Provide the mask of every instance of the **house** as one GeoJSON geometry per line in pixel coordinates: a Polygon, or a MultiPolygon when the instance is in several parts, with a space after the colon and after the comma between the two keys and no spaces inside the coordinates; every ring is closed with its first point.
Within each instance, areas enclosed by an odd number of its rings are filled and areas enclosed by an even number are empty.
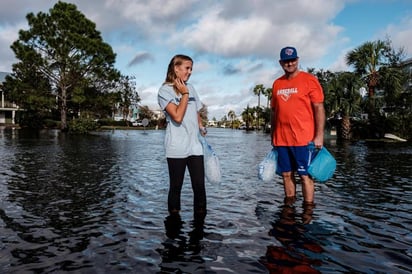
{"type": "Polygon", "coordinates": [[[407,83],[405,87],[405,89],[408,89],[412,87],[412,57],[405,60],[401,63],[401,67],[406,70],[406,71],[408,74],[408,79],[407,83]]]}
{"type": "Polygon", "coordinates": [[[16,114],[18,111],[22,111],[23,110],[18,108],[20,107],[13,103],[8,101],[5,99],[5,95],[2,87],[6,77],[6,76],[10,74],[5,72],[0,72],[0,90],[1,94],[0,115],[0,125],[9,124],[13,124],[13,126],[16,122],[15,117],[16,119],[16,114]]]}
{"type": "Polygon", "coordinates": [[[209,120],[207,123],[207,126],[210,127],[217,127],[217,122],[213,120],[209,120]]]}

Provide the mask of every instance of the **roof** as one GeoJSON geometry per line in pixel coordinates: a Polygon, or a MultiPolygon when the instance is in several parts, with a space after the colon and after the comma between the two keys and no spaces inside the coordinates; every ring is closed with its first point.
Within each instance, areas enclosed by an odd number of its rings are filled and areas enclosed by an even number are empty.
{"type": "Polygon", "coordinates": [[[8,75],[10,75],[10,73],[5,72],[1,72],[0,70],[0,83],[4,82],[5,81],[5,77],[8,75]]]}
{"type": "Polygon", "coordinates": [[[401,66],[407,66],[412,64],[412,56],[411,58],[407,58],[407,59],[401,62],[401,66]]]}

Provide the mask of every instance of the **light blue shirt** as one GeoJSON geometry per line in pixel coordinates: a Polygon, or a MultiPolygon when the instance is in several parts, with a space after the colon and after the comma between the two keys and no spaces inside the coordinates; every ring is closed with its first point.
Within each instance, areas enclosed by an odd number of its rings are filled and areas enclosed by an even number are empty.
{"type": "Polygon", "coordinates": [[[183,120],[180,124],[175,122],[165,110],[167,105],[171,103],[178,105],[180,104],[181,96],[176,94],[172,85],[165,84],[160,87],[158,94],[158,102],[166,117],[167,124],[164,143],[167,158],[185,158],[192,155],[203,155],[203,148],[199,138],[199,132],[198,111],[201,109],[202,105],[198,96],[193,86],[187,83],[189,94],[189,99],[187,108],[183,120]]]}

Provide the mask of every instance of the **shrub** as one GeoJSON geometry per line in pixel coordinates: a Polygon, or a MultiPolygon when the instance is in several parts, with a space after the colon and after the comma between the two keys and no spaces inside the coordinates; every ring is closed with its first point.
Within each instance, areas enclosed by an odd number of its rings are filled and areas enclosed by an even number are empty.
{"type": "Polygon", "coordinates": [[[91,131],[95,130],[99,128],[99,126],[97,122],[91,119],[87,118],[77,118],[79,119],[74,119],[69,122],[69,132],[72,133],[81,134],[85,134],[91,131]]]}
{"type": "Polygon", "coordinates": [[[44,125],[45,127],[50,129],[51,128],[59,128],[60,126],[60,121],[56,121],[51,119],[44,119],[44,125]]]}

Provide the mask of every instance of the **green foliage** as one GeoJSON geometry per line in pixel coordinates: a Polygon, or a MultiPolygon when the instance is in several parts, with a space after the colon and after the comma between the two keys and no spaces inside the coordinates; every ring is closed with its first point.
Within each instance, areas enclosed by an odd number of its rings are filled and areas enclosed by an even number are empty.
{"type": "Polygon", "coordinates": [[[264,123],[265,126],[269,125],[271,121],[271,109],[269,108],[264,108],[264,109],[261,115],[261,119],[263,119],[264,123]]]}
{"type": "Polygon", "coordinates": [[[267,103],[266,107],[269,108],[270,108],[270,103],[272,96],[272,88],[266,88],[263,93],[267,98],[267,103]]]}
{"type": "Polygon", "coordinates": [[[36,129],[40,129],[44,127],[44,125],[43,127],[45,117],[40,112],[32,111],[29,110],[22,113],[22,114],[19,121],[19,125],[22,127],[36,129]]]}
{"type": "Polygon", "coordinates": [[[97,122],[91,119],[87,118],[80,118],[78,119],[74,119],[70,121],[69,126],[69,131],[70,133],[79,134],[85,134],[91,131],[95,130],[99,128],[99,126],[97,122]]]}
{"type": "Polygon", "coordinates": [[[23,109],[30,111],[47,112],[55,106],[56,98],[51,91],[51,87],[47,80],[32,66],[29,64],[24,65],[19,63],[14,65],[14,70],[12,74],[6,77],[3,88],[8,99],[18,104],[23,109]]]}
{"type": "Polygon", "coordinates": [[[361,97],[359,91],[362,86],[359,77],[355,74],[348,72],[344,72],[342,73],[336,73],[327,86],[329,90],[328,90],[330,102],[332,102],[332,110],[340,112],[342,116],[346,117],[359,116],[361,109],[361,97]]]}
{"type": "Polygon", "coordinates": [[[101,119],[99,119],[98,122],[99,126],[111,126],[113,121],[114,121],[113,119],[105,118],[101,119]]]}
{"type": "MultiPolygon", "coordinates": [[[[129,126],[127,121],[115,121],[103,118],[111,117],[113,112],[120,109],[125,117],[140,101],[134,78],[121,75],[114,67],[116,56],[109,44],[104,42],[95,24],[84,16],[75,5],[58,1],[48,13],[26,14],[29,30],[19,30],[19,38],[11,46],[18,60],[3,86],[7,98],[26,110],[18,117],[20,125],[33,128],[54,127],[59,124],[61,129],[67,129],[69,120],[71,132],[86,132],[98,126],[94,120],[99,118],[99,125],[129,126]],[[78,114],[88,111],[88,115],[78,119],[78,114]],[[61,119],[59,123],[55,122],[56,116],[61,119]]],[[[338,114],[345,118],[345,127],[354,126],[353,133],[358,136],[365,136],[360,131],[367,132],[368,136],[380,135],[386,130],[409,139],[411,135],[411,91],[405,91],[405,83],[410,79],[400,65],[404,49],[394,50],[390,40],[366,42],[346,55],[347,64],[354,67],[354,72],[337,72],[308,70],[317,76],[324,90],[325,96],[325,106],[327,118],[338,114]],[[349,118],[365,112],[370,113],[368,125],[349,118]],[[369,92],[369,98],[363,99],[359,96],[359,88],[366,85],[369,92]],[[375,89],[384,92],[382,97],[375,96],[375,89]]],[[[269,123],[270,117],[269,103],[272,96],[272,89],[259,84],[253,88],[253,93],[258,96],[258,106],[245,109],[241,115],[248,128],[269,123]],[[260,108],[260,95],[267,97],[266,108],[260,108]]],[[[139,119],[148,118],[151,125],[156,124],[153,120],[154,114],[148,107],[140,107],[139,119]]],[[[207,119],[207,107],[203,106],[201,114],[205,124],[207,119]]],[[[234,122],[232,114],[227,116],[234,122]]],[[[162,126],[164,120],[157,123],[162,126]]]]}
{"type": "MultiPolygon", "coordinates": [[[[370,131],[370,126],[368,121],[366,120],[352,120],[351,123],[351,135],[352,139],[357,140],[361,139],[365,139],[370,138],[370,137],[372,134],[370,131]]],[[[340,131],[340,124],[337,129],[340,131]]]]}
{"type": "MultiPolygon", "coordinates": [[[[403,53],[403,49],[396,51],[393,49],[389,40],[383,41],[378,40],[374,42],[367,42],[347,54],[347,63],[354,66],[355,70],[353,73],[349,72],[340,72],[334,73],[327,71],[321,71],[314,73],[318,77],[324,89],[325,95],[325,106],[327,117],[332,117],[336,114],[340,114],[345,120],[345,117],[358,117],[360,113],[369,113],[369,118],[368,123],[349,120],[353,123],[352,134],[355,138],[361,136],[367,138],[380,138],[387,132],[398,134],[404,138],[410,139],[410,120],[403,118],[411,116],[411,96],[409,91],[404,88],[408,80],[408,74],[402,69],[401,62],[403,53]],[[358,92],[360,88],[366,86],[369,92],[369,96],[361,99],[358,92]],[[379,91],[378,96],[374,90],[379,91]]],[[[347,118],[345,126],[349,126],[347,118]]]]}
{"type": "MultiPolygon", "coordinates": [[[[208,121],[208,110],[206,105],[202,103],[202,106],[200,110],[199,109],[199,113],[203,123],[203,125],[207,125],[208,121]]],[[[162,124],[166,122],[167,121],[161,121],[160,125],[164,125],[162,124]]]]}
{"type": "Polygon", "coordinates": [[[403,85],[408,80],[407,78],[408,76],[406,71],[397,66],[394,67],[384,67],[380,69],[380,80],[377,88],[384,91],[384,95],[385,105],[390,106],[396,106],[398,103],[398,101],[403,99],[402,97],[404,93],[404,89],[403,85]]]}
{"type": "Polygon", "coordinates": [[[375,95],[377,88],[384,88],[387,96],[398,93],[403,88],[401,83],[403,76],[402,77],[403,72],[399,65],[403,55],[404,55],[404,51],[402,48],[397,51],[393,49],[391,41],[388,39],[384,41],[380,40],[372,42],[368,41],[351,51],[346,56],[346,62],[355,68],[355,73],[359,75],[359,77],[363,79],[368,89],[369,96],[368,103],[368,112],[371,119],[376,114],[375,95]]]}
{"type": "Polygon", "coordinates": [[[394,114],[388,116],[384,121],[383,126],[385,129],[385,131],[396,135],[411,141],[412,139],[412,122],[411,124],[412,117],[412,113],[404,111],[405,112],[398,112],[394,114]]]}
{"type": "Polygon", "coordinates": [[[52,119],[44,119],[44,127],[49,128],[47,129],[55,128],[59,128],[60,126],[60,122],[52,119]]]}
{"type": "Polygon", "coordinates": [[[258,97],[258,107],[260,107],[260,95],[265,93],[265,89],[263,85],[264,84],[259,84],[255,86],[253,90],[254,95],[257,95],[258,97]]]}
{"type": "Polygon", "coordinates": [[[75,5],[58,1],[48,13],[40,12],[36,15],[30,12],[26,17],[29,25],[29,30],[19,30],[19,39],[13,43],[11,47],[19,62],[13,65],[13,73],[6,84],[13,98],[25,107],[37,110],[44,108],[52,108],[51,103],[56,104],[56,97],[61,117],[61,129],[67,129],[67,114],[73,112],[73,106],[78,106],[86,101],[84,90],[88,87],[108,87],[109,83],[118,79],[120,75],[114,66],[116,56],[109,45],[103,42],[100,32],[95,29],[95,23],[89,20],[79,11],[75,5]]]}
{"type": "MultiPolygon", "coordinates": [[[[105,102],[111,102],[111,110],[116,113],[123,117],[130,117],[132,113],[135,114],[136,110],[139,110],[139,106],[140,98],[137,92],[136,85],[134,77],[122,76],[113,84],[110,92],[106,94],[105,102]]],[[[107,107],[109,105],[103,104],[107,107]]],[[[105,109],[108,110],[108,108],[105,109]]]]}
{"type": "MultiPolygon", "coordinates": [[[[139,109],[139,120],[145,119],[145,118],[149,120],[149,121],[153,119],[154,115],[153,110],[152,112],[148,106],[140,106],[139,109]]],[[[207,113],[207,108],[203,108],[200,110],[201,114],[202,116],[205,110],[207,113]]]]}
{"type": "Polygon", "coordinates": [[[21,127],[28,128],[36,129],[49,128],[57,128],[61,125],[60,124],[57,117],[53,115],[53,112],[45,112],[32,110],[27,110],[18,112],[18,115],[16,115],[16,121],[21,127]]]}

